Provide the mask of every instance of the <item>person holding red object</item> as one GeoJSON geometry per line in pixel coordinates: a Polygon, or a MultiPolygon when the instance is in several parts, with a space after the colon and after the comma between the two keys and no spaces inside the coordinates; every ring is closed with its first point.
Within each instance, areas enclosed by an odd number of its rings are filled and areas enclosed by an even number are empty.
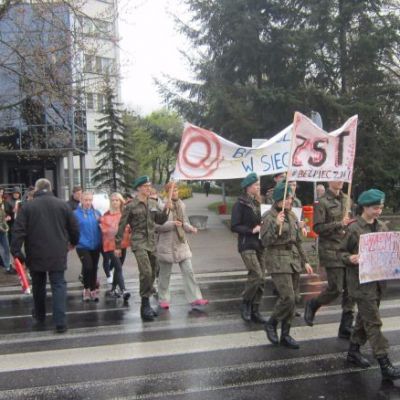
{"type": "Polygon", "coordinates": [[[33,316],[36,320],[34,327],[38,329],[44,328],[46,316],[46,282],[48,273],[52,292],[53,318],[57,334],[67,331],[66,316],[66,301],[67,295],[64,274],[67,264],[67,253],[79,242],[79,227],[72,211],[64,201],[55,197],[52,192],[50,181],[42,178],[36,181],[34,199],[24,205],[18,214],[14,224],[11,246],[11,252],[13,256],[26,264],[32,279],[32,288],[34,304],[33,316]],[[22,244],[25,248],[26,258],[22,250],[22,244]]]}

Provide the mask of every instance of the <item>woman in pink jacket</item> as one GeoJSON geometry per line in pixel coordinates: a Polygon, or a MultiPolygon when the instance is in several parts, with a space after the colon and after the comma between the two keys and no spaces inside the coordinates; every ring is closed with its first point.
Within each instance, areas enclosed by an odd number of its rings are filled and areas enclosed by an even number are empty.
{"type": "Polygon", "coordinates": [[[120,193],[113,193],[110,198],[110,210],[103,215],[100,220],[100,228],[102,232],[103,248],[104,252],[110,259],[111,265],[114,269],[113,281],[111,290],[107,292],[107,295],[116,298],[120,297],[122,295],[124,301],[127,302],[130,297],[130,293],[126,291],[122,270],[122,266],[126,256],[126,250],[129,245],[130,239],[129,225],[125,231],[121,245],[122,253],[120,258],[114,255],[115,245],[115,236],[117,232],[124,204],[124,199],[120,193]],[[119,288],[119,293],[117,290],[117,285],[119,288]]]}

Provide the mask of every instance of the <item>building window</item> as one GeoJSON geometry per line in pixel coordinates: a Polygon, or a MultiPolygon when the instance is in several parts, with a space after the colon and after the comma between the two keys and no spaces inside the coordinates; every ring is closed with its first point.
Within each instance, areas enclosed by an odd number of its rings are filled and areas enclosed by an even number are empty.
{"type": "Polygon", "coordinates": [[[94,66],[94,56],[92,55],[85,54],[84,57],[84,72],[89,73],[94,71],[93,64],[94,66]]]}
{"type": "Polygon", "coordinates": [[[86,108],[89,110],[94,110],[94,94],[92,93],[86,93],[86,108]]]}
{"type": "MultiPolygon", "coordinates": [[[[74,169],[73,174],[73,186],[79,186],[81,185],[80,176],[80,170],[78,169],[74,169]]],[[[67,168],[65,171],[64,169],[64,178],[67,186],[69,187],[69,173],[67,168]]]]}
{"type": "Polygon", "coordinates": [[[96,60],[95,71],[96,73],[103,74],[110,73],[112,69],[113,65],[113,59],[104,57],[96,56],[96,60]]]}
{"type": "Polygon", "coordinates": [[[102,112],[104,111],[105,103],[105,96],[102,94],[97,94],[97,110],[98,112],[102,112]]]}
{"type": "Polygon", "coordinates": [[[98,138],[97,134],[93,131],[88,131],[87,133],[87,137],[88,149],[91,150],[98,149],[98,138]]]}
{"type": "Polygon", "coordinates": [[[93,174],[94,170],[92,169],[86,169],[85,183],[86,187],[91,188],[94,186],[93,178],[93,174]]]}
{"type": "Polygon", "coordinates": [[[113,33],[113,22],[107,21],[101,19],[89,18],[84,16],[78,17],[83,33],[90,36],[95,35],[102,38],[110,38],[113,33]]]}

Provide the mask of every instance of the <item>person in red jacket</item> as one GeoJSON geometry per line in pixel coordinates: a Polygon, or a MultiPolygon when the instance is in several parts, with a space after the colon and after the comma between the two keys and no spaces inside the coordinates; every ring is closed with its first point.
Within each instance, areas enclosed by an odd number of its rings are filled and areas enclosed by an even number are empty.
{"type": "Polygon", "coordinates": [[[120,193],[113,193],[110,198],[110,210],[103,215],[100,220],[100,228],[102,232],[103,248],[104,252],[110,259],[114,272],[111,290],[107,292],[107,295],[117,298],[122,295],[124,301],[127,302],[130,297],[130,293],[126,291],[122,269],[123,264],[126,256],[126,250],[130,242],[130,229],[128,224],[126,227],[121,244],[121,257],[117,257],[114,253],[115,247],[115,236],[118,230],[119,223],[121,218],[122,211],[125,201],[120,193]],[[119,293],[117,290],[117,285],[119,288],[119,293]]]}

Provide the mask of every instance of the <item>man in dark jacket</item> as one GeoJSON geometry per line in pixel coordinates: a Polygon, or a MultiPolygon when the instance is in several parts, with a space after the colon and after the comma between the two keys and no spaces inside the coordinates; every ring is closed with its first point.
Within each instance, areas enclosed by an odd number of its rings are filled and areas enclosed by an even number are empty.
{"type": "Polygon", "coordinates": [[[243,301],[241,307],[241,317],[247,322],[253,321],[257,323],[265,323],[266,319],[259,313],[259,307],[263,294],[265,273],[264,264],[261,259],[263,250],[259,236],[261,220],[260,201],[259,203],[260,191],[260,186],[258,176],[254,173],[249,173],[240,184],[245,193],[239,197],[232,210],[231,221],[231,231],[238,233],[238,250],[248,271],[248,277],[243,295],[243,301]]]}
{"type": "Polygon", "coordinates": [[[46,283],[48,271],[52,291],[53,309],[53,317],[57,332],[62,333],[66,331],[66,284],[64,276],[64,272],[67,266],[67,251],[77,244],[79,240],[79,227],[72,211],[64,200],[56,198],[51,191],[51,183],[46,179],[39,179],[35,185],[35,195],[33,200],[25,204],[19,213],[14,224],[11,248],[11,254],[25,262],[31,274],[34,305],[33,315],[36,320],[36,328],[44,328],[46,313],[46,283]],[[24,243],[26,258],[22,252],[21,248],[24,243]]]}
{"type": "Polygon", "coordinates": [[[67,203],[72,210],[73,212],[79,206],[82,194],[83,191],[81,186],[75,186],[74,188],[73,186],[72,194],[70,198],[67,202],[67,203]]]}

